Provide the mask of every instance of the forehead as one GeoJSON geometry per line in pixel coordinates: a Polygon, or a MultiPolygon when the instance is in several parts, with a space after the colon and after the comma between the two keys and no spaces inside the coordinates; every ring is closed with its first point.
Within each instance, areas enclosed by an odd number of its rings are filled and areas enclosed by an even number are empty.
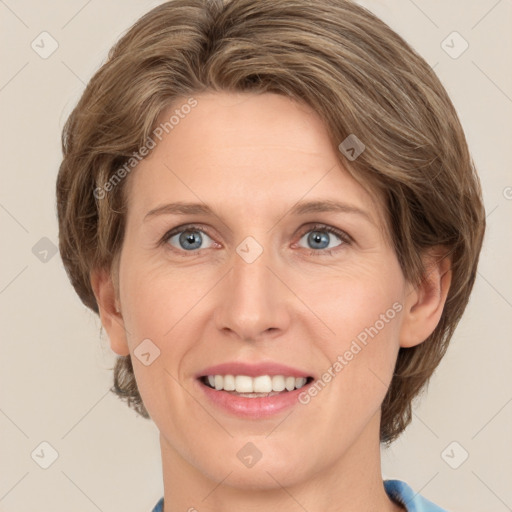
{"type": "Polygon", "coordinates": [[[180,106],[187,104],[188,98],[179,99],[159,117],[158,126],[167,128],[148,157],[144,159],[130,175],[127,194],[129,215],[141,216],[160,204],[176,200],[202,202],[220,208],[242,209],[247,213],[260,216],[305,200],[327,199],[348,202],[371,213],[376,221],[381,217],[373,197],[348,172],[341,164],[337,148],[333,145],[325,125],[318,115],[309,107],[284,96],[275,94],[221,93],[193,95],[197,103],[193,108],[180,110],[180,106]],[[173,125],[168,123],[173,116],[173,125]]]}

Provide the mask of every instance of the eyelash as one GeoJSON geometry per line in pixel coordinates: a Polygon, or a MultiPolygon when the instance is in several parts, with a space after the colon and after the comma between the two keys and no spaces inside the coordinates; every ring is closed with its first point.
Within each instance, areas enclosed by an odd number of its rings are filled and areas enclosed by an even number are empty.
{"type": "MultiPolygon", "coordinates": [[[[299,240],[306,234],[313,231],[325,232],[333,234],[340,238],[343,243],[333,249],[327,249],[309,250],[308,256],[331,256],[344,245],[352,245],[353,239],[347,233],[331,226],[323,224],[316,224],[312,226],[308,226],[306,230],[300,233],[299,240]]],[[[198,231],[204,233],[213,239],[213,237],[209,230],[205,227],[192,224],[179,226],[167,232],[161,239],[158,245],[163,245],[167,243],[169,239],[176,235],[186,231],[198,231]]],[[[170,246],[173,252],[176,251],[185,257],[189,257],[181,253],[186,253],[187,251],[176,249],[170,246]]],[[[190,256],[197,254],[198,250],[190,251],[190,256]]]]}

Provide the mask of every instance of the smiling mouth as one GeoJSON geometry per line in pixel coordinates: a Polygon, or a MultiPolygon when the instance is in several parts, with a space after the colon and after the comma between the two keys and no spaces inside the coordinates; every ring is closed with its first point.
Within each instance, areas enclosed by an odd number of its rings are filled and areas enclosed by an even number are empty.
{"type": "Polygon", "coordinates": [[[204,385],[214,390],[246,398],[258,398],[269,397],[286,393],[300,389],[312,382],[313,377],[299,377],[279,375],[264,375],[253,377],[242,375],[206,375],[199,378],[199,381],[204,385]]]}

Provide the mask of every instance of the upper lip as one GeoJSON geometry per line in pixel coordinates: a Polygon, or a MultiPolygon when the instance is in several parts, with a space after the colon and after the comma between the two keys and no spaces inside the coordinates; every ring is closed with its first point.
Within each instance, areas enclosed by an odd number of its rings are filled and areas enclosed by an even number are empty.
{"type": "Polygon", "coordinates": [[[273,376],[276,375],[300,377],[312,377],[311,373],[300,369],[274,362],[262,362],[258,363],[238,362],[226,362],[205,368],[199,372],[196,376],[198,378],[210,375],[242,375],[254,377],[265,375],[273,376]]]}

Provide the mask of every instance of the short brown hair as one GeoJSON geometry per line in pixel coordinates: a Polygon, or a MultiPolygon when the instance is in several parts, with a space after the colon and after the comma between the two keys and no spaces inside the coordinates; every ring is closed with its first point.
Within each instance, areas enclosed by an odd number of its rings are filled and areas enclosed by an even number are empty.
{"type": "MultiPolygon", "coordinates": [[[[389,230],[404,276],[417,284],[426,273],[420,257],[426,248],[441,244],[446,247],[452,258],[452,282],[440,322],[427,341],[411,348],[400,348],[392,381],[382,405],[380,441],[390,444],[411,421],[411,403],[428,381],[443,356],[472,291],[485,227],[485,216],[480,186],[458,116],[445,90],[428,64],[399,36],[369,11],[347,0],[173,0],[160,5],[142,17],[113,47],[105,64],[96,72],[66,123],[62,134],[63,158],[57,179],[57,198],[60,253],[73,286],[84,304],[98,314],[98,306],[89,280],[92,269],[105,269],[115,274],[115,263],[122,247],[126,209],[123,193],[127,180],[122,180],[99,200],[94,190],[104,189],[119,168],[143,146],[155,128],[158,116],[178,98],[209,91],[279,93],[308,104],[323,118],[335,148],[350,134],[355,134],[367,148],[354,162],[339,152],[340,161],[354,177],[378,192],[387,205],[389,230]]],[[[125,355],[116,359],[113,390],[144,417],[149,417],[137,388],[130,357],[125,355]]]]}

